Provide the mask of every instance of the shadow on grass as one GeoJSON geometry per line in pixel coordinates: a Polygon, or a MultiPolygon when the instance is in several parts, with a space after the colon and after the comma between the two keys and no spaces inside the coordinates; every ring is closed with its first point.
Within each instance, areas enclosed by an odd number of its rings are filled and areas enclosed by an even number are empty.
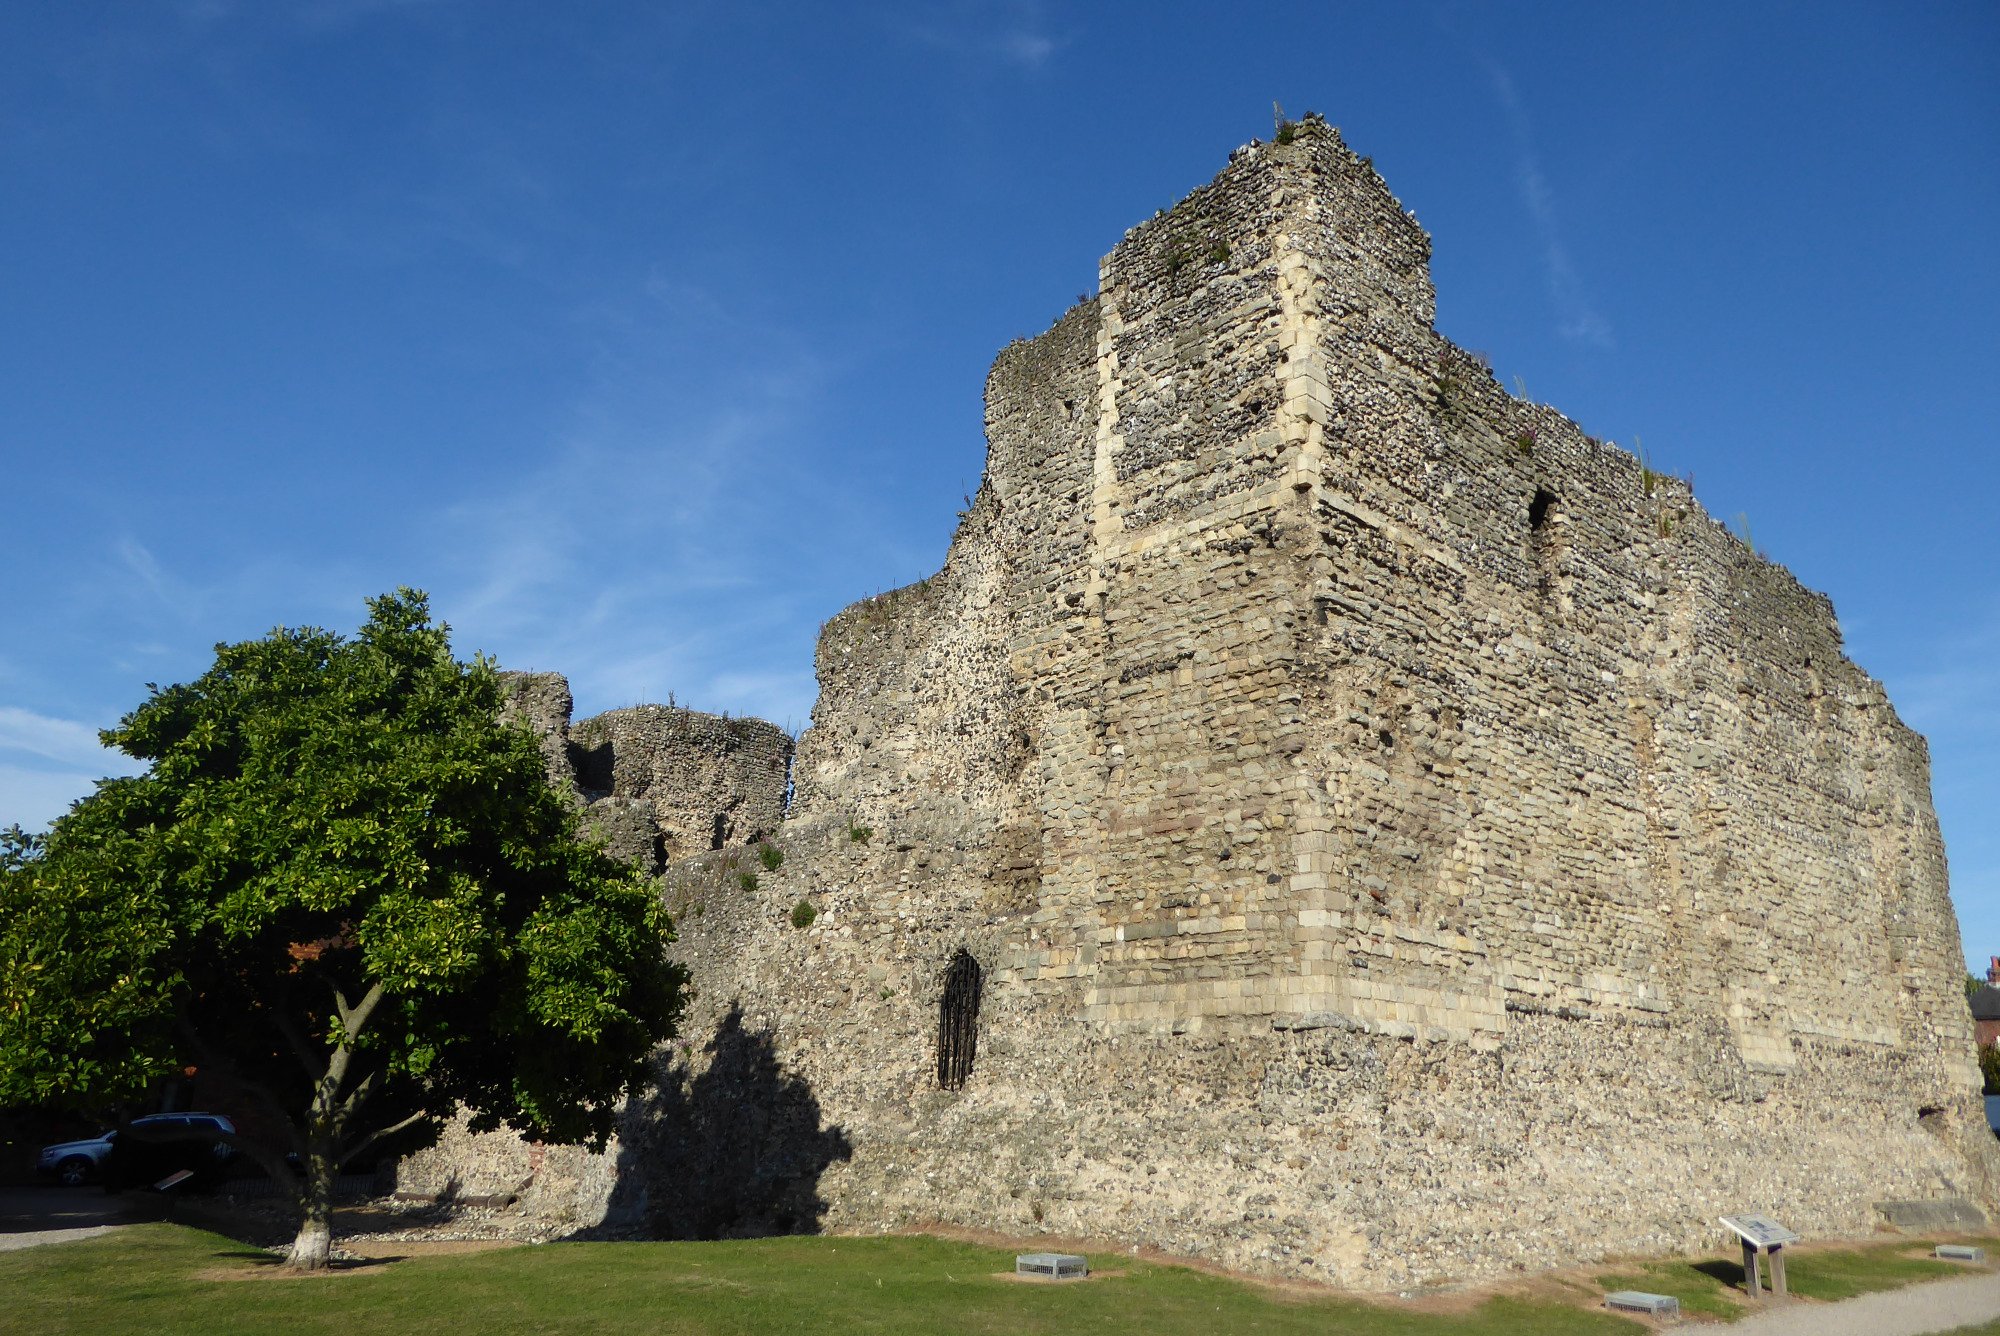
{"type": "Polygon", "coordinates": [[[209,1254],[215,1261],[245,1264],[253,1271],[270,1275],[289,1274],[305,1277],[314,1274],[338,1273],[343,1274],[382,1268],[407,1259],[401,1254],[357,1258],[353,1257],[331,1259],[325,1273],[286,1272],[283,1257],[261,1249],[225,1249],[209,1254]]]}
{"type": "Polygon", "coordinates": [[[1741,1262],[1722,1259],[1710,1259],[1691,1263],[1692,1269],[1708,1276],[1729,1289],[1746,1290],[1746,1272],[1741,1262]]]}
{"type": "Polygon", "coordinates": [[[628,1118],[605,1226],[579,1231],[570,1237],[580,1240],[625,1236],[619,1224],[640,1223],[655,1238],[705,1240],[817,1233],[828,1205],[818,1193],[819,1180],[832,1163],[852,1157],[852,1144],[841,1129],[824,1125],[818,1100],[807,1081],[782,1069],[770,1033],[748,1028],[739,1005],[732,1005],[704,1050],[709,1062],[697,1072],[688,1058],[674,1058],[663,1068],[657,1089],[628,1118]]]}

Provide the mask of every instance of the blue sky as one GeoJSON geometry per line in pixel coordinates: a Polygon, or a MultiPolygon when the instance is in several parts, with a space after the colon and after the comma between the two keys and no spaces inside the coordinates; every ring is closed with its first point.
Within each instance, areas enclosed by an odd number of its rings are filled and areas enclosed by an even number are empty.
{"type": "Polygon", "coordinates": [[[2000,592],[1994,314],[2000,305],[2000,9],[1989,3],[1068,5],[997,0],[923,4],[518,3],[513,0],[83,0],[0,11],[0,460],[9,483],[0,646],[0,819],[39,826],[116,764],[94,737],[158,683],[199,674],[213,645],[291,623],[353,628],[367,596],[404,583],[427,588],[461,650],[570,675],[581,713],[664,698],[804,725],[816,626],[849,601],[933,572],[982,465],[980,386],[992,355],[1094,287],[1096,261],[1128,227],[1210,177],[1236,145],[1270,132],[1272,102],[1327,115],[1434,234],[1440,329],[1491,358],[1501,379],[1695,481],[1701,501],[1835,601],[1853,658],[1886,683],[1904,718],[1928,736],[1968,955],[2000,952],[2000,592]]]}

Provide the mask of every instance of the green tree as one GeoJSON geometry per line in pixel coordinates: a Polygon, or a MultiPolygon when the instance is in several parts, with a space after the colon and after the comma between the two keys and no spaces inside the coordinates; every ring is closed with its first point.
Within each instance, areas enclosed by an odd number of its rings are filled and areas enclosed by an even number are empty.
{"type": "Polygon", "coordinates": [[[648,1052],[674,1030],[685,976],[663,953],[672,930],[657,896],[637,875],[578,838],[574,809],[550,787],[534,737],[501,719],[500,683],[490,662],[458,663],[421,593],[406,589],[371,601],[368,623],[351,639],[317,629],[280,629],[259,640],[217,647],[214,665],[195,682],[158,689],[104,738],[150,766],[140,777],[104,780],[40,841],[13,833],[0,848],[0,1103],[104,1104],[134,1097],[161,1075],[192,1063],[235,1079],[289,1128],[303,1176],[287,1167],[282,1149],[239,1138],[239,1145],[296,1198],[301,1217],[289,1264],[317,1270],[329,1259],[332,1183],[339,1166],[408,1126],[434,1125],[463,1105],[481,1128],[504,1124],[543,1140],[603,1144],[622,1096],[644,1080],[648,1052]]]}

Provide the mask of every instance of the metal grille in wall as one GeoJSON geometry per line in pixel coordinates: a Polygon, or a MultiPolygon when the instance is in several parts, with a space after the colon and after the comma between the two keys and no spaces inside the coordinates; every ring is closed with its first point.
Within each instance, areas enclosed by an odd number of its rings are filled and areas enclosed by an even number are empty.
{"type": "Polygon", "coordinates": [[[977,1022],[983,984],[983,971],[972,955],[960,947],[946,969],[940,1004],[937,1056],[939,1086],[946,1089],[961,1089],[972,1069],[977,1048],[977,1022]]]}

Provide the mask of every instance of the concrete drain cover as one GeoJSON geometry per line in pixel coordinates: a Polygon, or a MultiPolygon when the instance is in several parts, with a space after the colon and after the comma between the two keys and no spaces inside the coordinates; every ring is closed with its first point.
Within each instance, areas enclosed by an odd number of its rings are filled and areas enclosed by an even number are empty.
{"type": "Polygon", "coordinates": [[[1088,1275],[1087,1259],[1080,1255],[1049,1253],[1029,1253],[1016,1256],[1016,1274],[1063,1280],[1081,1279],[1088,1275]]]}

